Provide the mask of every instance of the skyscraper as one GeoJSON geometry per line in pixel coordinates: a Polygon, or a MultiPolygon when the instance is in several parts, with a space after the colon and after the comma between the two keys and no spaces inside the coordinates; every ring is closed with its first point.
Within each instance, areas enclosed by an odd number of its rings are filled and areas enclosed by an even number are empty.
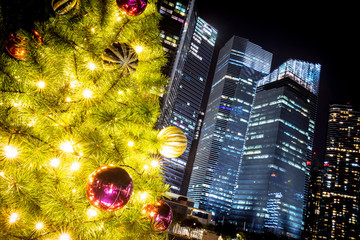
{"type": "Polygon", "coordinates": [[[163,100],[162,111],[158,121],[158,128],[169,126],[177,126],[185,132],[188,142],[187,149],[180,157],[171,159],[165,158],[162,165],[166,183],[170,184],[172,192],[176,193],[185,192],[182,188],[187,188],[187,184],[183,187],[183,180],[185,172],[187,168],[189,151],[191,147],[194,136],[197,121],[203,96],[214,49],[217,35],[217,30],[208,24],[201,18],[197,16],[197,12],[193,10],[193,2],[188,13],[171,74],[167,92],[163,100]]]}
{"type": "Polygon", "coordinates": [[[158,3],[159,12],[161,13],[162,17],[159,25],[160,29],[160,37],[161,35],[163,49],[165,50],[167,56],[168,62],[162,71],[168,76],[170,76],[174,65],[174,63],[181,39],[186,20],[188,14],[192,14],[194,5],[194,0],[159,0],[158,3]]]}
{"type": "Polygon", "coordinates": [[[195,159],[189,187],[188,196],[195,199],[195,207],[205,210],[210,211],[219,219],[227,216],[231,208],[232,201],[240,159],[243,151],[243,145],[252,103],[255,92],[257,81],[269,73],[271,65],[272,54],[264,50],[259,46],[246,39],[234,36],[225,45],[219,52],[216,69],[205,115],[204,122],[195,159]]]}
{"type": "Polygon", "coordinates": [[[360,205],[360,131],[360,111],[356,110],[350,105],[344,105],[334,104],[330,106],[329,114],[327,142],[322,182],[322,191],[319,211],[315,212],[318,216],[319,221],[313,225],[314,237],[308,239],[360,239],[360,213],[359,209],[360,205]]]}
{"type": "Polygon", "coordinates": [[[240,226],[254,232],[270,231],[279,235],[285,235],[295,238],[300,238],[303,226],[303,212],[305,205],[304,199],[307,195],[307,187],[310,168],[309,161],[311,161],[316,109],[320,70],[320,65],[297,60],[288,60],[266,77],[259,81],[252,109],[248,131],[246,137],[246,141],[233,203],[233,215],[240,226]]]}

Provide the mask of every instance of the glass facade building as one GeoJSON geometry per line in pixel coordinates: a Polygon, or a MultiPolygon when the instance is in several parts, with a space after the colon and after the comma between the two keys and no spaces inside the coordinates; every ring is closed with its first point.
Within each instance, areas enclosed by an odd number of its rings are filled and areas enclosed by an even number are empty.
{"type": "Polygon", "coordinates": [[[187,165],[193,165],[188,160],[189,153],[194,137],[196,130],[196,126],[200,111],[200,107],[204,93],[209,70],[217,36],[217,30],[208,24],[201,18],[199,17],[194,9],[194,2],[192,1],[188,12],[180,42],[179,42],[177,54],[175,58],[166,94],[163,100],[162,111],[158,121],[158,128],[170,126],[176,126],[183,130],[187,137],[188,144],[186,150],[180,157],[171,159],[167,158],[163,159],[162,165],[166,183],[170,184],[172,193],[183,193],[187,191],[188,182],[183,185],[184,175],[190,175],[185,171],[192,169],[187,165]]]}
{"type": "Polygon", "coordinates": [[[310,228],[311,232],[309,239],[360,239],[360,210],[360,161],[360,111],[355,109],[350,105],[344,105],[334,104],[330,106],[329,113],[327,143],[322,181],[320,207],[314,213],[317,220],[310,228]]]}
{"type": "Polygon", "coordinates": [[[264,50],[259,46],[246,39],[234,36],[225,45],[220,51],[218,58],[213,81],[196,154],[192,174],[190,180],[188,194],[189,197],[195,199],[195,207],[212,212],[216,219],[221,219],[227,217],[230,211],[237,177],[240,160],[243,150],[243,146],[250,113],[257,82],[270,72],[272,58],[272,54],[264,50]]]}
{"type": "Polygon", "coordinates": [[[193,7],[194,1],[188,0],[158,0],[158,7],[159,11],[162,16],[159,24],[160,30],[160,35],[162,40],[162,44],[163,48],[166,53],[168,61],[167,65],[164,67],[163,72],[168,76],[170,76],[173,68],[176,56],[178,50],[187,16],[187,15],[193,11],[193,7]]]}
{"type": "Polygon", "coordinates": [[[262,233],[268,231],[272,232],[278,235],[285,235],[297,239],[301,237],[303,226],[303,216],[308,187],[308,183],[312,150],[317,102],[317,93],[321,65],[297,60],[288,60],[269,75],[259,81],[252,109],[243,155],[233,202],[232,215],[238,225],[249,231],[262,233]]]}

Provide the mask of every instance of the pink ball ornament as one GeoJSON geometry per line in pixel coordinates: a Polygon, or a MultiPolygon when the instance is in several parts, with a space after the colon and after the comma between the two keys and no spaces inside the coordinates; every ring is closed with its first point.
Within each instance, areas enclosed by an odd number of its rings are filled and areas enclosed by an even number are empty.
{"type": "Polygon", "coordinates": [[[165,202],[161,200],[160,200],[154,204],[148,204],[143,207],[142,212],[144,214],[149,218],[151,219],[154,226],[155,230],[160,231],[165,231],[170,225],[171,224],[173,215],[171,207],[165,202]]]}
{"type": "Polygon", "coordinates": [[[109,212],[118,210],[126,205],[130,199],[133,191],[133,183],[132,179],[128,173],[122,168],[118,166],[110,165],[106,165],[108,166],[103,166],[97,169],[90,175],[87,183],[86,190],[87,197],[89,201],[92,205],[100,210],[109,212]]]}
{"type": "Polygon", "coordinates": [[[135,16],[139,15],[145,11],[147,4],[147,0],[116,0],[118,6],[121,11],[130,16],[135,16]]]}

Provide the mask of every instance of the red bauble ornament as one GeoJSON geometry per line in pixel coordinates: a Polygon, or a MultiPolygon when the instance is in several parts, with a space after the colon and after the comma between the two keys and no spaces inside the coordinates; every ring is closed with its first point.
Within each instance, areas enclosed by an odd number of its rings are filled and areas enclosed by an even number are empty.
{"type": "Polygon", "coordinates": [[[27,56],[28,52],[28,49],[26,49],[26,42],[25,38],[17,36],[17,34],[15,33],[10,33],[9,37],[5,40],[5,47],[9,54],[15,58],[19,60],[25,60],[27,56]]]}
{"type": "Polygon", "coordinates": [[[139,15],[145,11],[147,4],[147,0],[116,0],[117,4],[121,11],[125,13],[130,16],[135,16],[139,15]]]}
{"type": "Polygon", "coordinates": [[[92,173],[89,177],[86,188],[86,192],[88,200],[92,205],[100,210],[105,211],[115,211],[125,206],[130,199],[133,191],[133,183],[132,179],[128,173],[122,168],[118,166],[111,165],[107,165],[99,168],[92,173]]]}
{"type": "Polygon", "coordinates": [[[153,204],[148,204],[143,207],[142,213],[146,215],[148,218],[152,219],[154,226],[155,229],[159,231],[165,231],[170,225],[172,220],[172,216],[173,216],[171,207],[165,202],[161,200],[160,199],[157,203],[153,204]]]}

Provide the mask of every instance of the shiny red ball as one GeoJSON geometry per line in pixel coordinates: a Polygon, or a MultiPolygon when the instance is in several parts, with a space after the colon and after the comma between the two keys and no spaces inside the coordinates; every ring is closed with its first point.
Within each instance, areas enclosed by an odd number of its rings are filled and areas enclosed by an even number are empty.
{"type": "Polygon", "coordinates": [[[130,199],[133,191],[133,183],[132,179],[126,170],[118,166],[110,165],[106,165],[108,166],[103,166],[94,171],[89,177],[86,188],[86,192],[88,200],[92,205],[100,210],[109,212],[118,210],[126,205],[130,199]]]}
{"type": "Polygon", "coordinates": [[[173,215],[171,207],[165,202],[161,200],[154,204],[148,204],[143,207],[142,213],[152,220],[155,229],[159,231],[164,231],[170,226],[172,219],[173,215]]]}
{"type": "Polygon", "coordinates": [[[135,16],[139,15],[145,11],[147,4],[147,0],[116,0],[117,4],[121,11],[125,13],[130,16],[135,16]]]}

